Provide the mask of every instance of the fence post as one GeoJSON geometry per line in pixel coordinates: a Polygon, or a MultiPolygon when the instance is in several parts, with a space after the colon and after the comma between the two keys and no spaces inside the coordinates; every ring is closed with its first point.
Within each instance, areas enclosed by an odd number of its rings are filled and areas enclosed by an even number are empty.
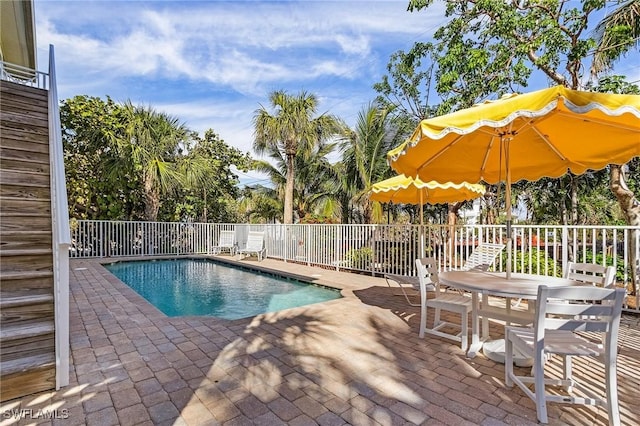
{"type": "Polygon", "coordinates": [[[306,258],[308,266],[311,266],[310,256],[311,258],[310,248],[313,244],[314,248],[316,246],[315,239],[312,241],[313,236],[317,235],[317,227],[314,225],[309,225],[305,227],[305,232],[307,235],[305,238],[304,254],[306,258]],[[315,232],[312,232],[312,228],[313,230],[315,232]]]}
{"type": "Polygon", "coordinates": [[[563,274],[564,274],[564,270],[568,262],[568,258],[569,234],[568,226],[567,225],[563,225],[562,230],[562,266],[561,266],[563,274]]]}

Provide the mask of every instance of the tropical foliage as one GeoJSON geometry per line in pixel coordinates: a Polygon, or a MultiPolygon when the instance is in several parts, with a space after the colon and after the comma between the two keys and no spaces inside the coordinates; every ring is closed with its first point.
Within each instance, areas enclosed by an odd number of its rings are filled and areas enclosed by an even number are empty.
{"type": "Polygon", "coordinates": [[[145,220],[200,220],[233,221],[238,219],[236,201],[239,195],[237,176],[232,172],[231,166],[247,171],[251,161],[248,155],[228,146],[210,129],[203,138],[190,131],[175,118],[148,107],[134,105],[130,102],[119,104],[108,98],[104,100],[95,97],[77,96],[62,103],[61,116],[70,217],[78,219],[145,220]]]}
{"type": "MultiPolygon", "coordinates": [[[[306,216],[313,214],[319,214],[329,217],[335,216],[338,211],[336,207],[336,194],[338,190],[338,174],[335,168],[326,156],[333,152],[336,144],[323,141],[310,148],[310,152],[296,156],[294,163],[294,172],[293,215],[297,222],[306,216]]],[[[282,200],[286,188],[287,178],[287,172],[286,159],[282,157],[282,152],[276,149],[268,149],[270,161],[263,160],[254,162],[254,169],[267,175],[272,183],[273,188],[260,187],[256,198],[259,200],[261,194],[269,194],[273,198],[282,200]]],[[[282,210],[275,218],[282,220],[282,210]]]]}
{"type": "Polygon", "coordinates": [[[386,162],[386,152],[400,143],[402,135],[394,125],[388,108],[380,108],[373,103],[359,112],[355,128],[344,137],[341,144],[343,175],[342,183],[344,193],[351,207],[350,216],[359,222],[368,223],[374,223],[382,221],[382,211],[380,203],[369,200],[368,194],[373,184],[394,175],[386,162]]]}

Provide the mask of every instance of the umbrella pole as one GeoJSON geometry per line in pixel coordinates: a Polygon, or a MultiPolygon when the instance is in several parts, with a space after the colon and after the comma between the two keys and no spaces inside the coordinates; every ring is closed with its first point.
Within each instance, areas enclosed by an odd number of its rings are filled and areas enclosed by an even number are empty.
{"type": "Polygon", "coordinates": [[[423,193],[421,189],[420,191],[420,230],[419,234],[420,238],[420,253],[419,258],[423,257],[425,253],[424,235],[423,212],[423,193]]]}
{"type": "Polygon", "coordinates": [[[509,162],[509,144],[510,140],[509,138],[505,140],[505,148],[506,182],[505,194],[506,200],[506,221],[507,247],[507,255],[506,276],[507,280],[511,278],[512,258],[512,253],[513,245],[511,224],[512,226],[512,214],[511,191],[511,172],[509,162]]]}

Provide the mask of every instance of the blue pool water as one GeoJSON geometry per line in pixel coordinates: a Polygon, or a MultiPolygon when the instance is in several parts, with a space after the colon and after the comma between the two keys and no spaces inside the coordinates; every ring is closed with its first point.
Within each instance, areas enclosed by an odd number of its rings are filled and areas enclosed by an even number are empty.
{"type": "Polygon", "coordinates": [[[193,259],[121,262],[105,265],[108,270],[168,316],[206,315],[232,320],[249,317],[264,313],[336,299],[341,297],[338,291],[297,281],[233,267],[207,260],[193,259]]]}

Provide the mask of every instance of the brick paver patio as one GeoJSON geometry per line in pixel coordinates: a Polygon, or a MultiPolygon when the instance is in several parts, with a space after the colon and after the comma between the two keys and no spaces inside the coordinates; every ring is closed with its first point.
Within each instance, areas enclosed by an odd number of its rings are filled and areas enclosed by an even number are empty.
{"type": "MultiPolygon", "coordinates": [[[[68,387],[2,403],[0,424],[129,425],[139,424],[158,425],[281,425],[377,425],[434,424],[465,425],[536,424],[535,404],[518,389],[505,389],[502,366],[482,356],[468,359],[456,343],[431,336],[421,340],[417,335],[419,312],[387,286],[381,278],[321,269],[267,259],[259,263],[248,259],[241,263],[280,270],[343,289],[344,298],[242,320],[229,321],[206,317],[167,318],[93,260],[71,260],[71,382],[68,387]]],[[[640,425],[640,318],[626,314],[621,325],[618,373],[622,424],[640,425]]],[[[549,405],[550,424],[598,425],[607,424],[606,412],[595,407],[549,405]]],[[[575,362],[575,373],[585,375],[594,388],[603,391],[601,366],[575,362]]],[[[495,323],[491,334],[499,335],[501,327],[495,323]]]]}

